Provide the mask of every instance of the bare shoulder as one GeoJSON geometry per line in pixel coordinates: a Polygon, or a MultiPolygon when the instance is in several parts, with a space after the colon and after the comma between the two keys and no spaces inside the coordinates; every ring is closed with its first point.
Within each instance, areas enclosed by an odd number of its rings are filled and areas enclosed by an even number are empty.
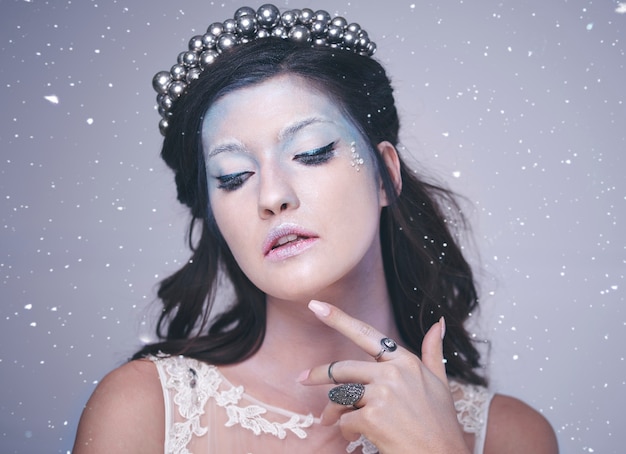
{"type": "Polygon", "coordinates": [[[164,440],[164,401],[159,377],[155,366],[151,360],[136,360],[123,365],[106,375],[96,388],[83,410],[77,433],[74,449],[74,454],[90,453],[131,452],[142,453],[163,452],[164,440]]]}
{"type": "Polygon", "coordinates": [[[546,454],[558,454],[558,447],[556,437],[553,429],[545,417],[521,400],[508,396],[496,394],[490,406],[484,454],[500,454],[504,453],[511,454],[523,453],[546,454]]]}

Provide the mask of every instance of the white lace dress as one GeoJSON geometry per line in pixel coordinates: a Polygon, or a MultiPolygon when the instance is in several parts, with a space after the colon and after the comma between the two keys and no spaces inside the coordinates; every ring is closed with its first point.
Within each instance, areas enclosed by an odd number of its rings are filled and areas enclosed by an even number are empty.
{"type": "MultiPolygon", "coordinates": [[[[261,452],[274,453],[337,453],[378,454],[376,447],[364,437],[354,442],[343,442],[342,447],[332,448],[331,443],[336,445],[337,439],[333,431],[319,424],[319,420],[310,415],[302,415],[265,404],[246,394],[243,387],[231,385],[216,367],[188,357],[150,357],[156,365],[163,390],[165,405],[165,440],[164,453],[169,454],[257,454],[261,452]],[[319,446],[312,446],[307,437],[314,434],[319,446]]],[[[465,431],[475,435],[475,454],[483,452],[489,406],[492,396],[485,388],[451,382],[451,388],[456,397],[455,403],[459,420],[465,431]]]]}

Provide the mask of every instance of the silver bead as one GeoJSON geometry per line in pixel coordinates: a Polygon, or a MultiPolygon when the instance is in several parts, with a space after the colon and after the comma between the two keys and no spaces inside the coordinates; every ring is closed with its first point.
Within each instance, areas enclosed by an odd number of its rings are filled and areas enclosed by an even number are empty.
{"type": "Polygon", "coordinates": [[[275,6],[271,4],[263,4],[257,11],[257,21],[260,26],[264,28],[271,28],[276,26],[280,18],[280,13],[279,9],[275,6]]]}
{"type": "Polygon", "coordinates": [[[325,38],[326,37],[319,37],[317,38],[313,38],[312,42],[314,46],[319,47],[326,47],[328,44],[325,38]]]}
{"type": "Polygon", "coordinates": [[[370,42],[368,45],[367,51],[367,55],[371,57],[372,56],[374,55],[377,49],[377,46],[375,42],[371,41],[370,42]]]}
{"type": "Polygon", "coordinates": [[[181,64],[177,64],[173,65],[170,71],[172,78],[174,81],[178,81],[184,79],[186,75],[186,68],[181,64]]]}
{"type": "Polygon", "coordinates": [[[184,66],[188,68],[190,67],[197,66],[199,59],[199,55],[195,52],[191,51],[187,51],[182,54],[181,62],[184,66]]]}
{"type": "Polygon", "coordinates": [[[157,103],[159,107],[159,108],[163,109],[164,112],[168,112],[173,106],[174,103],[172,98],[167,94],[159,94],[157,97],[157,103]]]}
{"type": "Polygon", "coordinates": [[[257,31],[256,36],[258,38],[266,38],[272,36],[272,34],[269,30],[265,29],[262,28],[257,31]]]}
{"type": "Polygon", "coordinates": [[[342,42],[343,36],[343,27],[340,27],[336,25],[330,25],[328,28],[327,35],[327,39],[329,43],[333,44],[337,44],[342,42]]]}
{"type": "Polygon", "coordinates": [[[235,35],[230,33],[223,33],[218,39],[216,48],[217,47],[218,52],[222,52],[237,45],[237,39],[235,35]]]}
{"type": "Polygon", "coordinates": [[[162,94],[166,93],[169,85],[172,81],[172,77],[169,71],[159,71],[153,78],[152,82],[154,90],[158,93],[162,94]]]}
{"type": "Polygon", "coordinates": [[[288,36],[288,31],[285,27],[281,26],[275,26],[270,32],[271,36],[286,39],[288,36]]]}
{"type": "Polygon", "coordinates": [[[205,67],[213,63],[218,56],[219,56],[219,52],[213,49],[209,49],[205,51],[200,55],[200,66],[205,67]]]}
{"type": "Polygon", "coordinates": [[[171,83],[168,89],[168,94],[172,99],[176,99],[180,97],[183,93],[185,90],[187,85],[185,82],[181,81],[175,81],[171,83]]]}
{"type": "Polygon", "coordinates": [[[169,125],[169,124],[167,119],[163,118],[164,119],[161,119],[159,123],[159,128],[160,132],[164,137],[166,134],[167,129],[169,125]]]}
{"type": "Polygon", "coordinates": [[[351,49],[355,49],[357,44],[358,38],[358,34],[353,32],[349,30],[346,30],[343,35],[343,43],[345,47],[351,49]]]}
{"type": "Polygon", "coordinates": [[[357,34],[361,31],[361,28],[359,24],[357,23],[352,23],[348,25],[346,29],[351,32],[357,34]]]}
{"type": "Polygon", "coordinates": [[[330,23],[331,19],[331,16],[327,11],[323,10],[319,10],[314,13],[315,19],[323,22],[326,24],[330,23]]]}
{"type": "Polygon", "coordinates": [[[281,16],[281,24],[286,27],[289,28],[293,27],[297,22],[297,15],[292,11],[285,11],[281,16]]]}
{"type": "Polygon", "coordinates": [[[198,67],[193,67],[195,68],[190,68],[188,72],[187,71],[186,79],[185,79],[187,83],[191,83],[192,81],[197,80],[202,72],[202,69],[198,67]]]}
{"type": "Polygon", "coordinates": [[[323,21],[315,19],[311,24],[310,29],[312,36],[316,37],[320,37],[325,36],[327,29],[327,24],[323,21]]]}
{"type": "Polygon", "coordinates": [[[216,37],[212,34],[210,33],[206,33],[206,34],[202,36],[202,40],[204,48],[207,49],[211,49],[215,48],[217,41],[216,37]]]}
{"type": "Polygon", "coordinates": [[[342,29],[346,27],[347,25],[347,20],[344,18],[340,16],[337,16],[333,18],[330,23],[335,26],[342,28],[342,29]]]}
{"type": "Polygon", "coordinates": [[[223,22],[224,29],[224,33],[228,33],[235,34],[236,32],[237,26],[237,22],[233,19],[228,19],[223,22]]]}
{"type": "Polygon", "coordinates": [[[294,41],[301,43],[305,43],[311,40],[311,36],[310,32],[306,26],[302,25],[295,25],[289,32],[289,38],[294,41]]]}
{"type": "Polygon", "coordinates": [[[251,15],[255,16],[256,15],[256,11],[252,8],[250,7],[244,6],[237,9],[234,15],[234,18],[237,19],[247,15],[251,15]]]}
{"type": "Polygon", "coordinates": [[[217,38],[218,37],[224,32],[224,27],[222,23],[216,22],[214,23],[213,23],[207,28],[207,32],[217,38]]]}
{"type": "Polygon", "coordinates": [[[362,52],[368,52],[368,50],[370,42],[369,38],[366,36],[361,36],[357,41],[357,51],[362,52]]]}
{"type": "Polygon", "coordinates": [[[245,37],[253,37],[257,30],[257,24],[256,17],[252,15],[245,15],[238,18],[237,21],[237,32],[241,35],[245,37]]]}
{"type": "Polygon", "coordinates": [[[299,18],[299,22],[304,25],[308,25],[312,23],[314,19],[315,15],[314,11],[308,8],[303,8],[300,13],[299,18]]]}
{"type": "Polygon", "coordinates": [[[189,42],[188,47],[190,51],[198,52],[198,53],[202,51],[204,46],[203,37],[200,35],[196,35],[191,38],[189,42]]]}

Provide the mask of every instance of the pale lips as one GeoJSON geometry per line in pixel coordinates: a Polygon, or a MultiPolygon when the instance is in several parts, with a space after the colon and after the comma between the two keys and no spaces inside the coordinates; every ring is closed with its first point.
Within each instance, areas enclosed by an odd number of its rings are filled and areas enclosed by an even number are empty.
{"type": "Polygon", "coordinates": [[[274,243],[274,244],[264,257],[271,262],[282,262],[282,261],[299,255],[313,246],[317,241],[319,237],[311,236],[305,236],[292,233],[291,234],[280,236],[274,243]]]}

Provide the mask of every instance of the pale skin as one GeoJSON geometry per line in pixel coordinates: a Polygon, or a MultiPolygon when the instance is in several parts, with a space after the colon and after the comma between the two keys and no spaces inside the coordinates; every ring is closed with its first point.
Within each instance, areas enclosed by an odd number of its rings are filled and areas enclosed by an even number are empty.
{"type": "MultiPolygon", "coordinates": [[[[401,346],[374,362],[382,337],[400,338],[391,314],[378,237],[378,216],[389,202],[370,157],[358,172],[351,164],[351,141],[362,151],[364,142],[332,102],[294,76],[282,76],[225,96],[210,108],[206,116],[202,142],[207,153],[210,202],[219,227],[243,271],[267,296],[267,335],[260,349],[252,358],[220,369],[230,382],[244,386],[247,392],[260,400],[300,413],[318,415],[329,430],[324,452],[345,452],[346,441],[363,434],[385,454],[472,453],[474,436],[464,433],[457,420],[442,354],[445,320],[435,323],[424,338],[421,360],[401,346]],[[261,245],[274,228],[284,224],[301,226],[317,238],[287,257],[269,258],[261,245]],[[333,374],[337,381],[364,383],[365,393],[356,410],[329,402],[327,392],[333,385],[327,373],[329,364],[334,361],[333,374]],[[320,165],[302,165],[301,153],[322,147],[333,142],[332,158],[320,165]],[[243,183],[234,190],[225,191],[218,176],[243,174],[243,183]],[[260,380],[259,370],[272,366],[272,379],[260,380]],[[261,119],[251,106],[266,106],[261,119]]],[[[156,367],[148,360],[137,360],[119,367],[104,378],[88,402],[80,422],[74,452],[79,454],[121,452],[162,453],[164,436],[164,402],[156,367]]],[[[485,454],[558,453],[554,431],[542,416],[523,402],[508,396],[495,395],[490,408],[485,454]]],[[[397,192],[402,190],[397,152],[390,142],[381,142],[376,150],[391,173],[397,192]]],[[[306,439],[314,453],[320,440],[306,439]]]]}

